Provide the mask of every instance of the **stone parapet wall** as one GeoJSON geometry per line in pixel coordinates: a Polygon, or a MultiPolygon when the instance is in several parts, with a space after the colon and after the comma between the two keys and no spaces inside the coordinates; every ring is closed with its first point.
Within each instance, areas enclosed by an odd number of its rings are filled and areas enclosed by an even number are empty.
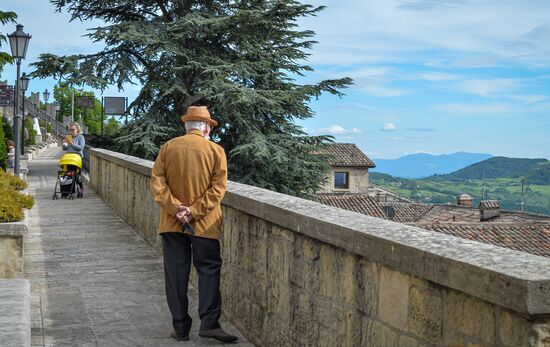
{"type": "Polygon", "coordinates": [[[5,278],[19,278],[23,277],[24,267],[24,259],[23,238],[28,232],[28,214],[26,210],[24,210],[25,216],[24,221],[7,223],[0,223],[0,279],[5,278]]]}
{"type": "MultiPolygon", "coordinates": [[[[401,224],[390,222],[241,184],[230,182],[223,204],[224,211],[222,249],[224,264],[222,271],[222,289],[225,315],[256,345],[389,346],[550,346],[550,259],[448,236],[401,224]]],[[[91,187],[157,249],[160,245],[155,232],[158,224],[158,209],[152,200],[149,190],[151,162],[103,150],[91,149],[91,187]]]]}

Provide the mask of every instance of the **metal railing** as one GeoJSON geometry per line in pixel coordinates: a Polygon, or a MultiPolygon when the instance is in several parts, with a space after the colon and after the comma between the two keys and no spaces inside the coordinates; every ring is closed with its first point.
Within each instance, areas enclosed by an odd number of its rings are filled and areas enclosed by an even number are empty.
{"type": "Polygon", "coordinates": [[[29,100],[25,98],[24,100],[25,104],[25,110],[34,117],[36,117],[46,122],[46,124],[51,124],[53,133],[59,136],[61,136],[68,133],[68,127],[53,117],[52,117],[44,111],[38,107],[29,100]]]}
{"type": "Polygon", "coordinates": [[[83,152],[82,165],[82,169],[84,172],[89,173],[90,163],[90,148],[94,148],[92,147],[87,145],[86,144],[83,152]]]}

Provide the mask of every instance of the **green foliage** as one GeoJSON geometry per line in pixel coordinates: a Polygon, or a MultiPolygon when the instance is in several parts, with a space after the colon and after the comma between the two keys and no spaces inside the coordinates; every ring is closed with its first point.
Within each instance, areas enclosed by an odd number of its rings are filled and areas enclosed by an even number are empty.
{"type": "Polygon", "coordinates": [[[102,51],[87,55],[58,56],[44,53],[34,65],[33,77],[56,77],[74,85],[88,85],[101,90],[114,83],[121,90],[124,84],[139,82],[142,87],[138,96],[130,106],[134,116],[133,122],[122,129],[116,144],[130,154],[150,158],[155,156],[161,144],[175,134],[184,133],[180,118],[190,105],[206,105],[219,124],[211,136],[229,153],[229,178],[292,194],[306,196],[311,194],[322,184],[327,168],[321,157],[312,155],[329,137],[308,137],[293,123],[297,119],[307,119],[314,115],[308,104],[322,93],[341,95],[340,90],[353,82],[346,78],[303,85],[295,82],[295,77],[304,75],[313,69],[304,63],[313,42],[314,31],[297,29],[297,22],[305,17],[314,16],[323,9],[291,0],[270,1],[266,0],[209,1],[131,0],[112,1],[94,0],[52,0],[58,11],[69,11],[73,20],[95,19],[106,22],[106,26],[93,28],[88,36],[93,42],[106,42],[106,47],[102,51]],[[276,165],[267,165],[273,159],[276,165]]]}
{"type": "Polygon", "coordinates": [[[23,180],[13,175],[0,170],[0,188],[7,188],[15,190],[22,190],[27,188],[28,187],[27,183],[23,180]]]}
{"type": "Polygon", "coordinates": [[[121,135],[116,139],[114,149],[119,151],[150,160],[154,160],[160,148],[157,144],[165,142],[171,138],[178,135],[175,129],[156,124],[148,117],[144,117],[123,126],[120,132],[121,135]]]}
{"type": "Polygon", "coordinates": [[[13,129],[9,122],[7,118],[3,118],[2,121],[2,126],[4,135],[6,140],[14,140],[13,135],[13,129]]]}
{"type": "MultiPolygon", "coordinates": [[[[65,82],[60,82],[55,85],[53,94],[56,101],[60,103],[60,109],[58,115],[58,121],[63,122],[63,116],[67,117],[71,115],[72,107],[72,93],[74,92],[75,97],[80,96],[94,96],[93,92],[82,90],[84,89],[78,89],[71,87],[69,83],[65,82]]],[[[94,97],[94,109],[88,109],[75,106],[74,113],[74,120],[82,125],[86,123],[87,127],[88,133],[99,134],[101,129],[101,118],[102,112],[100,100],[94,97]]]]}
{"type": "Polygon", "coordinates": [[[27,186],[26,182],[17,177],[0,170],[0,222],[14,222],[24,219],[23,208],[29,209],[33,207],[35,202],[34,197],[21,193],[20,190],[25,189],[27,186]]]}
{"type": "Polygon", "coordinates": [[[33,126],[33,122],[31,117],[26,117],[24,121],[24,127],[27,129],[28,137],[25,141],[25,146],[34,145],[36,144],[36,137],[37,133],[34,129],[33,126]]]}
{"type": "MultiPolygon", "coordinates": [[[[508,178],[515,178],[525,176],[530,170],[539,170],[539,164],[550,163],[547,159],[525,159],[501,157],[492,157],[492,158],[473,164],[462,169],[449,174],[429,177],[427,179],[431,180],[435,179],[440,180],[457,180],[480,179],[487,179],[507,177],[508,178]]],[[[550,179],[550,171],[547,171],[546,179],[550,179]]],[[[540,175],[540,173],[533,175],[540,175]]]]}
{"type": "Polygon", "coordinates": [[[5,136],[4,135],[3,127],[0,127],[0,167],[5,169],[7,167],[8,151],[6,140],[5,136]]]}
{"type": "Polygon", "coordinates": [[[105,125],[104,126],[104,134],[110,136],[117,134],[120,129],[120,123],[113,117],[107,120],[105,125]]]}
{"type": "MultiPolygon", "coordinates": [[[[443,180],[439,177],[423,179],[407,179],[394,177],[386,174],[374,173],[368,173],[371,183],[385,188],[417,201],[443,204],[456,202],[456,196],[465,192],[474,198],[474,205],[478,204],[484,192],[486,199],[496,199],[505,210],[521,210],[521,178],[499,178],[485,179],[443,180]]],[[[542,185],[536,184],[536,180],[525,179],[524,193],[525,205],[525,211],[537,213],[550,214],[550,184],[542,185]]]]}
{"type": "MultiPolygon", "coordinates": [[[[17,14],[13,12],[5,12],[0,10],[0,24],[5,25],[11,23],[15,23],[16,17],[17,19],[17,14]]],[[[3,70],[3,67],[7,64],[13,63],[13,59],[10,53],[0,51],[0,74],[3,70]]],[[[2,46],[2,44],[7,42],[7,37],[0,33],[0,49],[2,46]]]]}

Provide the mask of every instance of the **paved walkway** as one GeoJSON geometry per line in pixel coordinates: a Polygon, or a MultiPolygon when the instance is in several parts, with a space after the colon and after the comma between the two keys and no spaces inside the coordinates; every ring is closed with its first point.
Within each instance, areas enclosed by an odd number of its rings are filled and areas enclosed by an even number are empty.
{"type": "MultiPolygon", "coordinates": [[[[190,313],[194,320],[189,342],[178,342],[168,337],[171,330],[171,320],[164,294],[164,278],[162,257],[143,240],[99,198],[90,189],[85,189],[84,199],[66,200],[52,200],[57,170],[57,161],[61,153],[57,148],[45,152],[29,164],[29,190],[38,202],[30,212],[30,230],[25,242],[25,277],[31,281],[32,312],[32,346],[182,346],[221,345],[215,341],[198,337],[197,291],[190,289],[190,313]]],[[[226,322],[221,323],[229,332],[238,334],[237,330],[226,322]]],[[[241,346],[250,345],[240,335],[241,346]]]]}

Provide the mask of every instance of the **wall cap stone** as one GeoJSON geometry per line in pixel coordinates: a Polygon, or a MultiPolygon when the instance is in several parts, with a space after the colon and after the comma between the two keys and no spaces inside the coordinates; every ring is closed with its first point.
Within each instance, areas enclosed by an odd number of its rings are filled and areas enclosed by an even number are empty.
{"type": "Polygon", "coordinates": [[[0,236],[22,236],[28,234],[28,223],[29,225],[28,211],[24,208],[24,218],[22,221],[14,222],[8,222],[0,223],[0,236]]]}
{"type": "MultiPolygon", "coordinates": [[[[291,230],[344,249],[390,268],[449,287],[513,310],[531,315],[550,314],[550,259],[543,257],[456,237],[386,220],[380,219],[255,187],[229,181],[223,204],[291,230]]],[[[149,176],[154,162],[102,149],[91,149],[90,153],[149,176]]]]}

